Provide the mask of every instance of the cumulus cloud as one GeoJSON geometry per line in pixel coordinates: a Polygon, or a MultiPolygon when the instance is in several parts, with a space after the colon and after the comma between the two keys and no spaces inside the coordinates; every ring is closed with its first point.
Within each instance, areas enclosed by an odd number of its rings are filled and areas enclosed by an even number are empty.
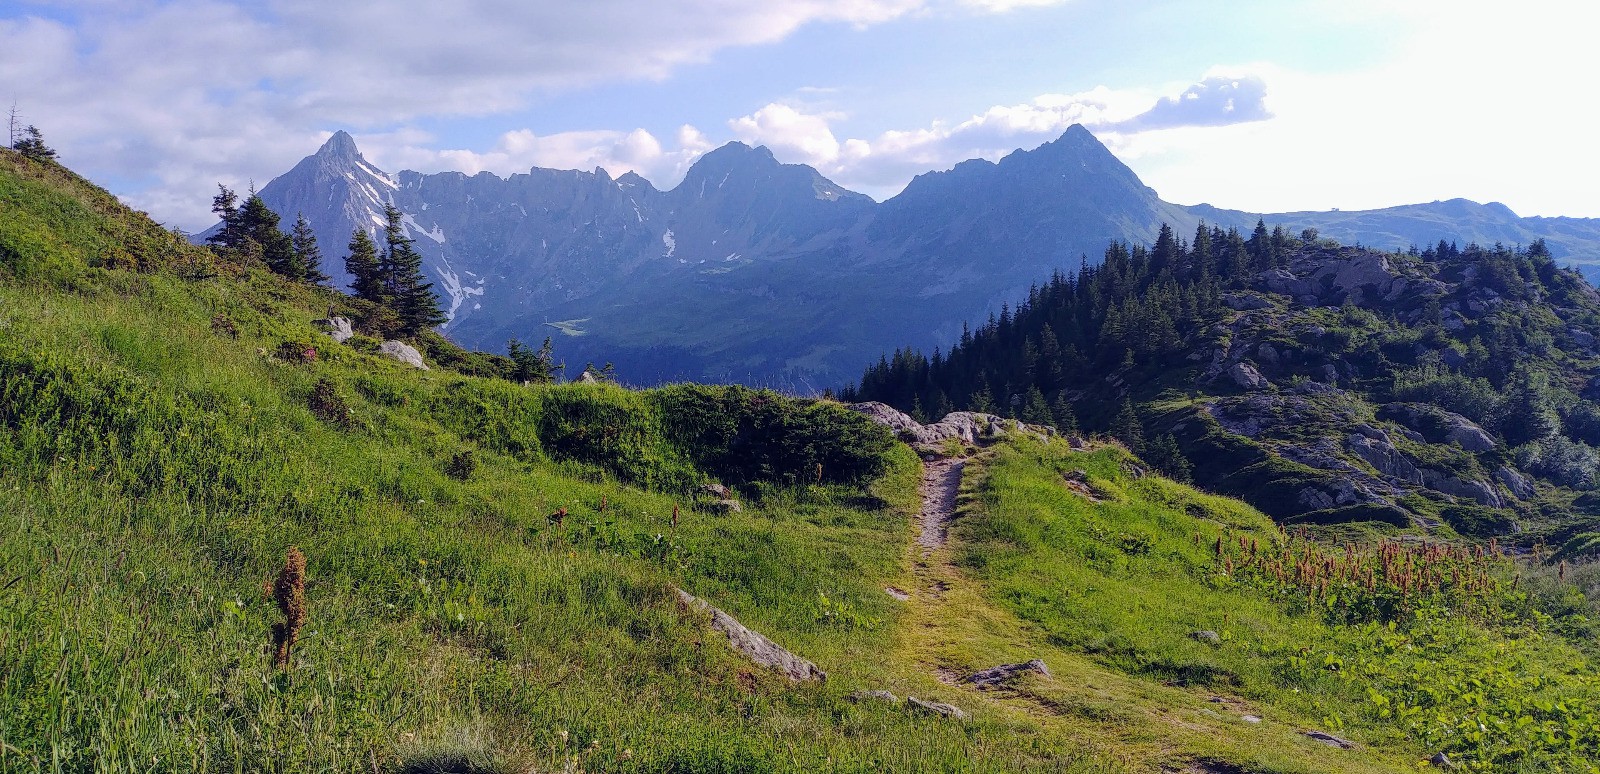
{"type": "Polygon", "coordinates": [[[1148,110],[1115,126],[1119,133],[1185,127],[1223,126],[1270,119],[1273,115],[1266,107],[1267,86],[1264,80],[1256,76],[1229,77],[1225,76],[1212,76],[1188,88],[1180,95],[1161,98],[1148,110]]]}
{"type": "MultiPolygon", "coordinates": [[[[663,78],[683,64],[704,61],[720,49],[776,42],[807,24],[831,22],[862,26],[888,21],[924,7],[924,0],[706,0],[671,2],[604,0],[575,4],[490,0],[347,3],[322,0],[170,0],[162,2],[14,5],[0,11],[0,81],[70,164],[119,190],[134,191],[128,198],[162,218],[191,228],[204,225],[211,186],[218,180],[237,186],[283,171],[332,127],[385,129],[422,118],[489,115],[526,107],[544,95],[607,81],[663,78]]],[[[640,160],[661,156],[643,136],[504,139],[492,153],[507,157],[640,160]],[[621,144],[603,154],[579,149],[604,141],[621,144]]]]}

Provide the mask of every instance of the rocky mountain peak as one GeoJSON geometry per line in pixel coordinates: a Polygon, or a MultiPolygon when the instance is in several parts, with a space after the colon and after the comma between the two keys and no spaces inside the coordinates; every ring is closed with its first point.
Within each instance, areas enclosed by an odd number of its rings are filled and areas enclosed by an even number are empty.
{"type": "Polygon", "coordinates": [[[323,159],[336,159],[357,160],[362,157],[352,136],[342,129],[334,133],[318,150],[314,156],[323,159]]]}

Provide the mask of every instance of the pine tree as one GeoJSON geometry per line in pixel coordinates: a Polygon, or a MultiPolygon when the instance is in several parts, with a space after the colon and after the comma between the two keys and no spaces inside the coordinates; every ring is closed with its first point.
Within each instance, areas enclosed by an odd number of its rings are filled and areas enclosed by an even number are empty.
{"type": "Polygon", "coordinates": [[[321,254],[315,234],[302,214],[298,215],[290,237],[299,275],[297,278],[315,284],[326,282],[331,278],[321,272],[321,254]]]}
{"type": "Polygon", "coordinates": [[[1076,434],[1079,430],[1075,412],[1064,390],[1057,393],[1050,406],[1054,425],[1061,434],[1076,434]]]}
{"type": "Polygon", "coordinates": [[[356,297],[382,306],[386,301],[379,261],[374,243],[364,230],[355,229],[347,246],[348,254],[345,260],[345,270],[353,277],[351,287],[356,297]]]}
{"type": "Polygon", "coordinates": [[[240,217],[237,194],[218,182],[218,193],[213,197],[212,211],[219,217],[221,228],[207,238],[207,242],[217,248],[236,250],[242,246],[244,238],[240,217]]]}
{"type": "Polygon", "coordinates": [[[259,195],[252,192],[238,212],[238,225],[245,241],[240,246],[248,255],[257,253],[273,273],[299,280],[302,274],[295,253],[292,240],[280,230],[280,217],[266,205],[259,195]]]}
{"type": "Polygon", "coordinates": [[[13,143],[12,148],[28,158],[38,161],[53,161],[57,155],[56,151],[50,148],[44,143],[41,132],[34,125],[29,125],[23,131],[24,136],[13,143]]]}
{"type": "Polygon", "coordinates": [[[1019,417],[1023,422],[1038,425],[1054,425],[1054,418],[1051,410],[1043,394],[1035,385],[1027,392],[1019,417]]]}
{"type": "Polygon", "coordinates": [[[1142,424],[1129,398],[1124,398],[1118,412],[1112,421],[1109,431],[1110,435],[1119,440],[1127,447],[1136,454],[1141,453],[1143,446],[1143,431],[1142,424]]]}
{"type": "Polygon", "coordinates": [[[406,236],[400,212],[392,204],[386,206],[386,220],[385,235],[387,247],[379,262],[379,273],[388,305],[400,320],[400,335],[414,336],[424,330],[447,322],[448,318],[439,307],[439,300],[422,272],[422,257],[413,247],[414,240],[406,236]]]}
{"type": "Polygon", "coordinates": [[[1172,480],[1186,483],[1192,480],[1192,466],[1182,452],[1173,435],[1165,434],[1156,437],[1148,446],[1141,456],[1159,471],[1172,480]]]}

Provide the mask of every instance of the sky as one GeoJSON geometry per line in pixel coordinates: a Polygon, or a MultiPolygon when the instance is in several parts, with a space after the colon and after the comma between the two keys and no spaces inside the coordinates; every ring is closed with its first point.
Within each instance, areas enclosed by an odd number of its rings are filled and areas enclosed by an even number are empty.
{"type": "Polygon", "coordinates": [[[676,184],[698,155],[732,140],[765,145],[783,162],[808,164],[845,187],[885,200],[919,174],[1039,145],[1081,122],[1166,200],[1260,212],[1372,208],[1461,197],[1504,203],[1522,215],[1600,217],[1600,154],[1594,151],[1592,80],[1600,73],[1600,51],[1588,32],[1599,14],[1576,2],[1447,0],[722,0],[390,0],[384,3],[316,0],[0,0],[0,99],[40,130],[63,162],[169,226],[198,231],[210,224],[209,202],[218,182],[242,190],[286,171],[338,129],[351,132],[367,159],[387,171],[520,173],[532,166],[638,172],[664,190],[676,184]]]}

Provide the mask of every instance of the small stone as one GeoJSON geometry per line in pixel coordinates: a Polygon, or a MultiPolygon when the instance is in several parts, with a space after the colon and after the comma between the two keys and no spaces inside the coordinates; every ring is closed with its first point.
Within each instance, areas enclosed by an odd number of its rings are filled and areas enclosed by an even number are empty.
{"type": "Polygon", "coordinates": [[[908,697],[906,701],[908,706],[915,710],[957,720],[964,720],[969,717],[967,713],[959,708],[946,703],[922,700],[915,697],[908,697]]]}
{"type": "Polygon", "coordinates": [[[910,600],[910,595],[903,590],[893,586],[889,586],[884,589],[885,593],[897,601],[905,602],[910,600]]]}
{"type": "Polygon", "coordinates": [[[883,701],[892,704],[898,704],[900,700],[896,695],[891,692],[884,690],[860,690],[852,693],[847,697],[850,701],[859,703],[863,701],[872,700],[883,701]]]}
{"type": "Polygon", "coordinates": [[[1220,645],[1222,641],[1220,634],[1215,631],[1209,630],[1201,630],[1193,632],[1189,635],[1198,641],[1208,644],[1215,645],[1220,645]]]}
{"type": "Polygon", "coordinates": [[[1329,746],[1344,749],[1354,749],[1357,745],[1353,742],[1333,735],[1328,733],[1314,730],[1300,732],[1309,738],[1323,743],[1329,746]]]}
{"type": "Polygon", "coordinates": [[[1257,724],[1261,723],[1263,721],[1260,717],[1253,715],[1241,715],[1241,720],[1248,723],[1257,724]]]}
{"type": "Polygon", "coordinates": [[[1446,753],[1441,751],[1430,758],[1429,763],[1436,767],[1444,769],[1453,769],[1454,765],[1446,753]]]}
{"type": "Polygon", "coordinates": [[[742,512],[742,506],[739,501],[731,499],[722,499],[713,503],[713,509],[719,512],[726,513],[738,513],[742,512]]]}

